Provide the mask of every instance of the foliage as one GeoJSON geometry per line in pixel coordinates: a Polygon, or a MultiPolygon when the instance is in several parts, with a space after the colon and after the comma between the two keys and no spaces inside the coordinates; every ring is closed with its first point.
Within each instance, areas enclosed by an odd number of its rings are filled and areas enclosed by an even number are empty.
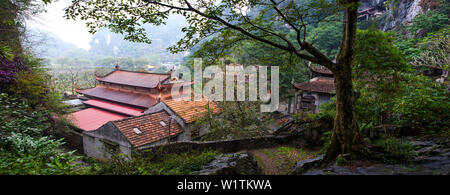
{"type": "Polygon", "coordinates": [[[13,60],[14,56],[10,48],[2,44],[0,44],[0,58],[5,58],[10,61],[13,60]]]}
{"type": "Polygon", "coordinates": [[[0,57],[0,85],[1,83],[0,89],[1,89],[7,86],[16,80],[16,77],[19,71],[24,67],[23,62],[20,58],[13,58],[13,60],[10,60],[4,57],[0,57]]]}
{"type": "Polygon", "coordinates": [[[354,74],[357,79],[360,79],[370,75],[369,79],[377,79],[374,77],[383,75],[387,73],[403,71],[402,72],[408,71],[408,66],[406,66],[406,62],[403,58],[400,50],[393,45],[395,38],[394,33],[390,32],[383,32],[372,27],[366,30],[358,30],[356,38],[355,51],[355,61],[354,74]]]}
{"type": "Polygon", "coordinates": [[[320,153],[326,153],[326,150],[327,152],[329,145],[330,147],[331,141],[332,131],[326,131],[328,132],[324,132],[320,140],[323,144],[323,146],[320,151],[320,153]]]}
{"type": "MultiPolygon", "coordinates": [[[[413,24],[405,28],[408,30],[406,35],[397,34],[396,46],[401,50],[407,60],[411,62],[414,58],[418,59],[420,55],[421,56],[426,56],[429,52],[430,47],[433,42],[445,41],[445,37],[448,37],[448,18],[447,14],[433,11],[430,11],[425,14],[427,15],[420,14],[416,16],[413,20],[413,24]]],[[[443,51],[437,51],[438,54],[445,51],[445,47],[443,51]]],[[[446,5],[448,5],[448,1],[446,1],[446,5]]],[[[441,47],[437,47],[439,48],[434,49],[441,49],[441,47]]]]}
{"type": "Polygon", "coordinates": [[[209,132],[202,137],[202,140],[221,140],[228,139],[245,138],[266,135],[269,131],[269,124],[273,122],[269,114],[259,112],[260,106],[260,102],[248,102],[250,101],[242,102],[238,101],[236,102],[218,102],[218,106],[220,107],[221,113],[219,117],[212,116],[211,114],[206,115],[198,119],[195,123],[197,128],[201,128],[206,125],[209,129],[209,132]]]}
{"type": "Polygon", "coordinates": [[[209,40],[204,42],[196,48],[194,53],[188,58],[187,65],[193,66],[193,59],[198,58],[202,58],[204,66],[217,65],[240,64],[244,66],[251,65],[276,66],[280,67],[280,91],[281,99],[284,99],[292,94],[292,81],[298,82],[302,82],[306,80],[307,70],[305,62],[296,56],[290,53],[282,51],[274,47],[258,43],[257,41],[251,40],[236,36],[236,34],[231,32],[227,32],[214,37],[209,40]]]}
{"type": "Polygon", "coordinates": [[[59,140],[54,140],[47,137],[34,138],[28,135],[12,133],[12,135],[6,138],[0,140],[0,157],[2,160],[0,163],[0,174],[17,175],[30,175],[28,174],[37,175],[42,175],[73,174],[77,173],[78,166],[72,162],[78,159],[72,155],[74,152],[62,152],[59,148],[63,143],[59,140]]]}
{"type": "MultiPolygon", "coordinates": [[[[355,50],[356,49],[354,73],[354,84],[360,95],[355,105],[355,111],[360,125],[375,125],[391,123],[404,124],[408,124],[419,129],[438,130],[448,128],[449,98],[449,93],[443,85],[434,82],[425,76],[415,75],[410,65],[408,65],[402,57],[401,52],[393,45],[394,37],[393,33],[386,33],[370,28],[371,29],[358,31],[355,50]]],[[[321,108],[322,115],[335,111],[335,104],[332,98],[329,104],[323,104],[321,108]]]]}
{"type": "Polygon", "coordinates": [[[0,133],[1,137],[9,135],[14,132],[34,136],[42,136],[44,130],[49,129],[50,125],[47,113],[44,111],[34,110],[28,105],[26,101],[7,96],[7,94],[3,93],[0,96],[0,118],[3,118],[0,122],[0,133]]]}
{"type": "Polygon", "coordinates": [[[0,93],[0,157],[2,160],[0,163],[0,174],[70,174],[78,172],[78,167],[72,162],[78,158],[73,156],[72,152],[66,153],[61,151],[59,147],[63,144],[61,140],[55,140],[49,137],[44,136],[44,131],[49,129],[51,122],[48,117],[47,111],[33,108],[29,105],[26,99],[12,97],[4,93],[0,93]]]}
{"type": "Polygon", "coordinates": [[[412,61],[411,64],[415,66],[435,67],[440,68],[446,70],[450,70],[450,55],[449,57],[450,49],[450,27],[447,27],[435,32],[430,33],[425,37],[417,44],[421,50],[421,53],[416,56],[412,57],[412,61]]]}
{"type": "Polygon", "coordinates": [[[367,123],[382,124],[387,123],[392,111],[394,105],[392,100],[396,97],[401,96],[402,92],[402,80],[401,73],[412,72],[411,67],[407,64],[398,48],[393,45],[394,41],[394,34],[390,32],[383,32],[372,27],[366,30],[359,30],[357,34],[355,48],[355,65],[353,69],[354,82],[356,90],[361,94],[355,105],[356,115],[360,123],[367,123]]]}
{"type": "Polygon", "coordinates": [[[162,0],[153,2],[139,1],[123,1],[119,5],[114,1],[109,0],[105,1],[75,1],[71,6],[66,9],[66,14],[67,18],[88,20],[87,24],[93,33],[104,27],[110,28],[113,32],[124,34],[126,40],[151,43],[143,27],[144,24],[152,24],[158,26],[165,23],[170,14],[182,14],[186,19],[188,26],[181,29],[185,34],[184,38],[178,41],[177,45],[170,48],[171,51],[176,52],[183,51],[194,46],[207,37],[217,33],[224,33],[231,31],[230,25],[237,24],[241,27],[233,30],[252,32],[246,35],[256,34],[250,37],[262,40],[262,37],[271,37],[283,41],[282,37],[285,33],[275,34],[270,33],[274,26],[278,26],[278,24],[287,22],[300,29],[306,22],[309,24],[316,23],[325,17],[327,13],[335,13],[338,9],[334,1],[330,2],[325,0],[315,1],[311,1],[307,0],[303,1],[284,3],[280,6],[281,3],[260,1],[239,1],[229,0],[223,1],[219,4],[212,0],[206,1],[200,4],[192,4],[187,1],[176,1],[162,0]],[[274,10],[274,5],[279,6],[280,12],[274,10]],[[105,13],[101,13],[96,10],[110,10],[105,13]],[[276,14],[284,13],[282,17],[275,17],[276,14]],[[259,29],[268,29],[270,30],[256,32],[259,29]],[[248,15],[244,14],[244,9],[250,12],[248,15]],[[264,24],[258,28],[262,21],[264,24]],[[298,20],[302,17],[302,21],[298,20]],[[135,9],[128,9],[131,7],[135,9]]]}
{"type": "Polygon", "coordinates": [[[5,91],[13,96],[20,97],[27,99],[27,103],[34,107],[36,106],[40,106],[44,107],[53,112],[59,113],[63,110],[63,105],[61,102],[61,96],[54,91],[49,88],[49,85],[52,80],[51,76],[48,74],[47,70],[43,67],[41,59],[36,58],[28,55],[24,55],[19,59],[23,59],[23,62],[21,66],[27,67],[19,71],[14,78],[15,78],[15,82],[9,84],[5,91]]]}
{"type": "Polygon", "coordinates": [[[388,163],[402,163],[406,162],[412,158],[415,155],[413,151],[414,148],[410,143],[397,140],[398,139],[390,137],[388,138],[380,139],[375,141],[375,145],[382,147],[384,149],[384,153],[382,157],[383,158],[383,162],[388,163]]]}
{"type": "Polygon", "coordinates": [[[324,21],[320,22],[317,27],[312,29],[309,33],[309,39],[325,54],[329,57],[332,58],[337,55],[340,45],[340,37],[342,37],[342,30],[341,32],[342,25],[342,21],[339,19],[342,18],[342,14],[338,14],[331,16],[327,17],[324,21]]]}
{"type": "Polygon", "coordinates": [[[218,153],[214,151],[206,151],[200,152],[173,153],[165,155],[162,159],[152,159],[152,157],[146,157],[135,155],[131,160],[119,155],[114,155],[112,160],[109,162],[98,162],[98,167],[93,172],[94,174],[121,175],[180,175],[193,174],[194,172],[199,170],[213,160],[218,153]]]}
{"type": "Polygon", "coordinates": [[[424,14],[419,14],[415,17],[414,17],[412,25],[408,27],[408,31],[414,35],[419,36],[421,37],[427,33],[437,31],[450,24],[449,21],[448,16],[445,14],[433,11],[429,11],[424,14]],[[419,33],[419,31],[425,31],[425,33],[419,33]]]}
{"type": "Polygon", "coordinates": [[[417,128],[426,128],[430,130],[436,130],[448,128],[450,124],[450,92],[441,84],[433,81],[425,76],[421,76],[409,75],[407,82],[409,84],[404,87],[405,92],[403,96],[395,99],[395,104],[394,111],[398,116],[398,123],[404,124],[405,123],[417,128]]]}

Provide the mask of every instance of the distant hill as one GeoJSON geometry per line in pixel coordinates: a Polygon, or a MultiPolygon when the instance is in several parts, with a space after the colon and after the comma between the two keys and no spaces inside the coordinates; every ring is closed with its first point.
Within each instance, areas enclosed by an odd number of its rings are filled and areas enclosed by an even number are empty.
{"type": "Polygon", "coordinates": [[[126,59],[128,64],[133,64],[136,59],[139,63],[134,64],[143,64],[147,63],[155,65],[159,65],[162,63],[182,62],[183,58],[183,54],[172,54],[166,50],[168,47],[173,45],[185,35],[180,30],[187,25],[184,17],[177,15],[173,15],[168,18],[166,25],[157,26],[147,25],[143,25],[152,41],[152,44],[139,43],[135,43],[125,40],[123,35],[114,33],[105,28],[98,31],[92,38],[89,50],[82,49],[73,44],[64,41],[55,34],[41,30],[31,28],[27,34],[28,44],[33,50],[36,55],[40,57],[49,59],[50,64],[58,64],[62,63],[77,66],[84,67],[88,66],[92,67],[102,65],[109,65],[114,61],[122,61],[126,59]]]}

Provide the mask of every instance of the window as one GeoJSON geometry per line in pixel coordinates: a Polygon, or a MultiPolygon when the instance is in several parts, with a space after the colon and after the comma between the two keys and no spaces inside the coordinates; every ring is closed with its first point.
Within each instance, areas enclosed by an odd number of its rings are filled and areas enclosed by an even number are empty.
{"type": "Polygon", "coordinates": [[[136,127],[132,129],[134,130],[133,131],[137,134],[139,135],[142,134],[142,131],[138,130],[140,129],[136,127]]]}
{"type": "Polygon", "coordinates": [[[101,140],[100,140],[103,144],[107,153],[108,152],[111,154],[115,154],[119,153],[119,144],[116,143],[108,140],[103,139],[101,140]]]}

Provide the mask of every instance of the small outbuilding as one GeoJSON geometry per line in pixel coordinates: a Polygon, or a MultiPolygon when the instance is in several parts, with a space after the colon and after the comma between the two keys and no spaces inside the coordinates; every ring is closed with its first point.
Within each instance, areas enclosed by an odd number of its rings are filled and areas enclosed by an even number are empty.
{"type": "Polygon", "coordinates": [[[334,79],[332,72],[324,67],[316,66],[309,66],[311,73],[311,79],[309,81],[301,83],[292,83],[295,90],[294,99],[294,112],[309,112],[316,113],[320,111],[319,106],[324,103],[329,102],[330,98],[334,96],[335,92],[334,79]]]}
{"type": "Polygon", "coordinates": [[[184,131],[176,121],[171,120],[170,114],[163,110],[162,111],[138,116],[130,117],[119,120],[110,121],[99,128],[95,130],[83,132],[83,147],[85,155],[99,159],[110,159],[112,154],[117,153],[122,153],[131,158],[132,151],[155,145],[163,144],[173,140],[177,140],[177,137],[181,135],[184,131]]]}

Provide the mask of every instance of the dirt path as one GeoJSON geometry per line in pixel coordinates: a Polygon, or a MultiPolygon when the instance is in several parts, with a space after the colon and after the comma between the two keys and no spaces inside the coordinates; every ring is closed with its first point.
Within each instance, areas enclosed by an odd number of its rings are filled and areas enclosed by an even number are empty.
{"type": "Polygon", "coordinates": [[[283,175],[288,174],[292,171],[293,167],[297,161],[303,160],[316,157],[318,154],[317,150],[312,150],[297,148],[286,146],[279,146],[275,147],[262,149],[251,150],[249,151],[257,161],[259,166],[262,170],[263,174],[272,175],[283,175]]]}

